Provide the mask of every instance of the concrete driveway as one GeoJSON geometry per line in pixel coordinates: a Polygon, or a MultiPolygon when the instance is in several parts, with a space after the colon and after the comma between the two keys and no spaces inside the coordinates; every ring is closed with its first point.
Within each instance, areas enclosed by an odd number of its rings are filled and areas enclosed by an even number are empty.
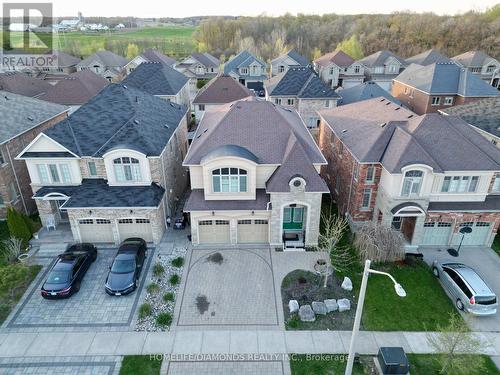
{"type": "MultiPolygon", "coordinates": [[[[424,259],[429,265],[435,260],[451,260],[465,264],[475,269],[478,274],[484,279],[489,287],[500,297],[500,258],[491,248],[481,247],[463,247],[460,251],[458,258],[451,257],[447,252],[445,248],[439,249],[432,248],[419,250],[424,254],[424,259]]],[[[464,316],[470,318],[469,324],[473,330],[480,331],[500,331],[500,306],[496,315],[483,317],[479,317],[464,313],[460,313],[464,316]]]]}

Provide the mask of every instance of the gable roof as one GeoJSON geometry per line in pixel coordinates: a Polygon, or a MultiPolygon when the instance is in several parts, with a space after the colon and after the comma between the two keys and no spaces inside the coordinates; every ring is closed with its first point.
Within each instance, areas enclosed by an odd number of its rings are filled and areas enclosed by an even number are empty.
{"type": "Polygon", "coordinates": [[[160,155],[181,121],[186,115],[186,107],[169,102],[131,87],[117,84],[110,84],[86,104],[81,107],[65,120],[46,130],[43,133],[75,154],[81,156],[94,156],[98,157],[115,148],[127,148],[136,150],[149,156],[156,156],[160,155]]]}
{"type": "Polygon", "coordinates": [[[36,97],[47,91],[51,88],[52,85],[46,81],[36,78],[34,78],[24,73],[20,72],[8,72],[6,73],[0,73],[0,90],[8,91],[9,92],[30,97],[36,97]]]}
{"type": "Polygon", "coordinates": [[[126,65],[128,61],[123,57],[116,54],[110,51],[101,50],[86,58],[76,65],[79,67],[85,67],[89,66],[97,61],[102,65],[106,67],[122,67],[126,65]]]}
{"type": "Polygon", "coordinates": [[[83,70],[72,74],[59,81],[38,98],[46,101],[56,103],[67,105],[81,105],[87,102],[105,87],[109,84],[108,80],[96,74],[90,70],[83,70]]]}
{"type": "Polygon", "coordinates": [[[212,67],[216,68],[220,65],[220,61],[216,58],[208,53],[192,53],[191,56],[200,63],[206,67],[212,67]]]}
{"type": "Polygon", "coordinates": [[[434,49],[430,49],[419,54],[413,56],[406,59],[407,64],[417,64],[425,66],[436,63],[446,63],[453,62],[449,58],[441,53],[434,49]]]}
{"type": "Polygon", "coordinates": [[[334,64],[340,67],[348,67],[354,63],[355,61],[353,58],[341,50],[338,49],[334,51],[326,54],[315,60],[314,61],[316,64],[325,67],[333,63],[334,64]]]}
{"type": "Polygon", "coordinates": [[[344,89],[340,92],[341,98],[338,103],[344,105],[374,98],[382,97],[400,106],[401,102],[392,96],[389,92],[385,90],[374,81],[369,81],[344,89]]]}
{"type": "Polygon", "coordinates": [[[238,73],[238,68],[248,66],[253,62],[258,62],[261,66],[265,67],[266,65],[264,62],[246,50],[243,50],[237,55],[226,63],[224,65],[224,74],[228,74],[232,72],[238,73]]]}
{"type": "Polygon", "coordinates": [[[394,59],[404,66],[406,63],[404,59],[387,50],[381,50],[363,58],[363,59],[357,61],[370,68],[378,66],[384,66],[389,58],[393,58],[394,59]]]}
{"type": "Polygon", "coordinates": [[[41,124],[68,110],[67,107],[20,95],[4,91],[0,91],[0,122],[0,144],[1,144],[41,124]]]}
{"type": "Polygon", "coordinates": [[[174,59],[170,57],[163,54],[157,50],[152,48],[146,50],[140,55],[143,57],[148,61],[151,62],[160,62],[170,66],[172,66],[178,62],[174,59]]]}
{"type": "Polygon", "coordinates": [[[321,80],[315,71],[310,67],[291,67],[290,69],[264,82],[264,84],[269,96],[295,96],[299,98],[341,98],[338,94],[321,80]]]}
{"type": "Polygon", "coordinates": [[[469,51],[451,58],[452,60],[457,62],[461,64],[462,66],[467,67],[481,67],[484,65],[485,61],[489,59],[494,60],[492,57],[481,51],[473,50],[474,51],[469,51]]]}
{"type": "Polygon", "coordinates": [[[231,77],[222,75],[213,79],[200,90],[193,101],[193,104],[201,103],[210,104],[223,104],[254,96],[250,90],[231,77]]]}
{"type": "Polygon", "coordinates": [[[79,58],[74,56],[58,50],[53,52],[53,53],[57,58],[57,66],[62,68],[76,66],[82,60],[79,58]]]}
{"type": "Polygon", "coordinates": [[[146,62],[141,64],[132,72],[125,79],[122,84],[140,89],[152,95],[167,96],[175,95],[185,86],[189,79],[183,74],[171,67],[165,64],[157,62],[146,62]]]}
{"type": "Polygon", "coordinates": [[[298,53],[295,49],[291,49],[284,55],[282,55],[275,59],[275,60],[281,57],[282,56],[287,56],[294,60],[297,64],[299,66],[306,66],[310,65],[310,61],[305,57],[298,53]]]}

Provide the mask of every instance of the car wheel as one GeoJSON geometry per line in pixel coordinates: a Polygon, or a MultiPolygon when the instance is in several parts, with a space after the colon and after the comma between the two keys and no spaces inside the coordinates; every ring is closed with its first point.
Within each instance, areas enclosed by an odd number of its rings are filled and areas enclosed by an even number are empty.
{"type": "Polygon", "coordinates": [[[439,278],[440,277],[438,269],[435,267],[433,267],[432,271],[435,277],[439,278]]]}
{"type": "Polygon", "coordinates": [[[457,299],[456,302],[456,307],[461,311],[465,310],[464,309],[464,306],[462,301],[459,299],[457,299]]]}
{"type": "Polygon", "coordinates": [[[92,258],[92,262],[94,262],[97,258],[97,252],[96,250],[93,254],[92,258]]]}
{"type": "Polygon", "coordinates": [[[81,282],[79,281],[77,281],[74,286],[74,293],[77,293],[80,289],[81,282]]]}

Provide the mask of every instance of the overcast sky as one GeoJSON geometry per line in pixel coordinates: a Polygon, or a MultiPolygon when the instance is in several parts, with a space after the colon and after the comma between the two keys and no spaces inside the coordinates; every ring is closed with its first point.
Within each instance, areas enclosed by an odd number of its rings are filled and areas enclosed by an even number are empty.
{"type": "MultiPolygon", "coordinates": [[[[55,16],[75,16],[79,10],[85,16],[125,16],[148,17],[182,17],[204,15],[248,15],[253,16],[265,13],[272,16],[279,15],[289,12],[293,14],[299,13],[314,14],[334,13],[341,14],[380,13],[390,13],[396,11],[408,10],[418,12],[430,11],[440,14],[452,14],[461,13],[471,10],[483,10],[494,5],[499,0],[385,0],[381,1],[367,0],[348,1],[320,0],[252,0],[238,2],[233,0],[192,0],[188,1],[170,0],[142,0],[138,1],[126,0],[53,0],[55,16]]],[[[42,1],[33,0],[29,2],[47,2],[47,0],[42,1]]]]}

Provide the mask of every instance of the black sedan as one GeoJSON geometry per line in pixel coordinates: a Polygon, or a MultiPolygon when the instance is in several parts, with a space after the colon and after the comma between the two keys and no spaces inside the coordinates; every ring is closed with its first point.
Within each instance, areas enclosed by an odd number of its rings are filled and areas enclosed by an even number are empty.
{"type": "Polygon", "coordinates": [[[65,252],[59,255],[49,272],[47,278],[41,288],[41,296],[47,299],[56,299],[69,297],[79,291],[82,280],[91,264],[97,259],[97,250],[94,245],[87,243],[70,245],[65,252]]]}
{"type": "Polygon", "coordinates": [[[106,280],[105,289],[108,294],[117,296],[129,294],[136,289],[137,285],[146,256],[147,246],[145,241],[140,238],[128,238],[120,246],[111,266],[106,280]]]}

